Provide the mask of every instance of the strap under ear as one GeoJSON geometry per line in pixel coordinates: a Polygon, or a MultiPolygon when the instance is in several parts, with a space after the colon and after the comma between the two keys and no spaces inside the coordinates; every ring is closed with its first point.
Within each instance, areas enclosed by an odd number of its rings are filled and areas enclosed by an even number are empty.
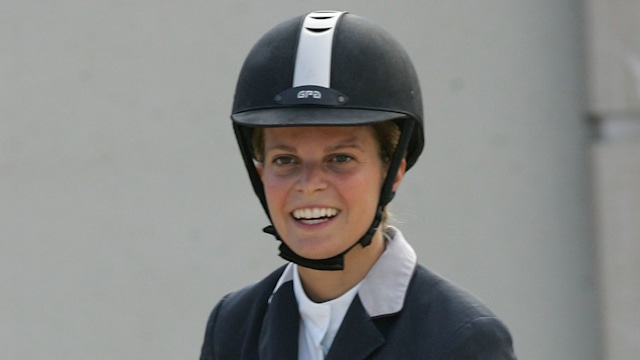
{"type": "Polygon", "coordinates": [[[395,194],[393,190],[393,185],[395,182],[400,165],[405,156],[414,126],[414,122],[406,119],[400,123],[402,123],[401,130],[401,135],[395,150],[382,188],[378,206],[384,208],[393,198],[395,194]]]}

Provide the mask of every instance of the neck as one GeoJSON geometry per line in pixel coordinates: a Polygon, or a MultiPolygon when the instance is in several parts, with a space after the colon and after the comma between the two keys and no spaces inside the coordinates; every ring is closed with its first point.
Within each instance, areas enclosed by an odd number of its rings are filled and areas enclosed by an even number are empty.
{"type": "Polygon", "coordinates": [[[305,291],[308,297],[315,302],[324,302],[338,298],[362,280],[383,252],[385,248],[385,244],[381,229],[378,229],[369,246],[365,247],[358,245],[345,254],[344,259],[345,269],[341,271],[327,271],[319,270],[298,266],[298,271],[305,291]]]}

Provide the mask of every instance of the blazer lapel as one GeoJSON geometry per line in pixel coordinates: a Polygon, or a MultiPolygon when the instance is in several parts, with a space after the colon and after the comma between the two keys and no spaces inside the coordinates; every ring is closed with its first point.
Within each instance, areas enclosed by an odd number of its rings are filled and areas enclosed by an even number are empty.
{"type": "Polygon", "coordinates": [[[289,281],[281,286],[273,296],[266,313],[262,328],[259,347],[260,359],[271,360],[294,359],[298,358],[298,348],[299,324],[300,318],[298,308],[293,289],[293,282],[289,281]]]}
{"type": "Polygon", "coordinates": [[[372,353],[384,343],[385,339],[372,320],[364,308],[360,300],[359,296],[356,296],[346,314],[333,343],[326,357],[326,360],[341,359],[348,359],[353,360],[364,359],[372,353]]]}

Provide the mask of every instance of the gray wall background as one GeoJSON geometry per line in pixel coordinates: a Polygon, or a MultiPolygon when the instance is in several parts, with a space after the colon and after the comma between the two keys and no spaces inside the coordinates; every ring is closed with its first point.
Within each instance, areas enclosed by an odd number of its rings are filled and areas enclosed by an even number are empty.
{"type": "Polygon", "coordinates": [[[207,315],[221,295],[259,279],[280,264],[276,242],[259,230],[267,223],[245,174],[228,118],[236,76],[246,53],[261,34],[282,20],[317,8],[344,9],[375,20],[398,38],[412,56],[422,82],[425,105],[427,143],[423,157],[406,178],[391,208],[422,263],[476,293],[505,320],[514,335],[517,354],[523,359],[599,359],[599,324],[593,255],[585,86],[583,6],[581,1],[345,1],[109,1],[8,1],[0,1],[0,358],[5,359],[185,359],[198,357],[207,315]]]}

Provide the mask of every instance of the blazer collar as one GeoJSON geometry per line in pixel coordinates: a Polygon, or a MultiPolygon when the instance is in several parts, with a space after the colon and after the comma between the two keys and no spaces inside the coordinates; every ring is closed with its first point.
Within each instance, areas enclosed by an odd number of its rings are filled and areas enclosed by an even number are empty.
{"type": "Polygon", "coordinates": [[[262,328],[259,347],[260,359],[274,360],[289,359],[296,359],[298,355],[299,322],[300,320],[297,303],[295,297],[292,282],[288,282],[279,287],[277,291],[273,293],[270,299],[270,303],[266,313],[262,328]]]}
{"type": "Polygon", "coordinates": [[[341,326],[329,351],[325,359],[328,360],[351,359],[355,360],[364,359],[385,343],[385,338],[368,314],[357,295],[346,314],[341,326]]]}
{"type": "Polygon", "coordinates": [[[417,263],[417,257],[415,252],[397,228],[389,226],[385,229],[386,249],[363,280],[358,294],[367,313],[373,318],[386,315],[399,313],[403,307],[407,291],[417,263]]]}

